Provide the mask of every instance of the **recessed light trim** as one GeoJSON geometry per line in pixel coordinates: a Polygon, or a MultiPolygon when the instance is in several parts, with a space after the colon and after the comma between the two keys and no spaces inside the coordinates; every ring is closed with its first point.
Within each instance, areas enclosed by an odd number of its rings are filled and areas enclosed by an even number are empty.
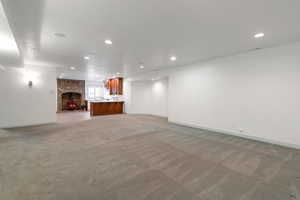
{"type": "Polygon", "coordinates": [[[86,60],[89,60],[91,58],[88,56],[84,56],[85,61],[86,60]]]}
{"type": "Polygon", "coordinates": [[[76,70],[76,68],[72,66],[69,68],[72,70],[76,70]]]}
{"type": "Polygon", "coordinates": [[[143,69],[145,68],[144,65],[140,65],[140,68],[143,69]]]}
{"type": "Polygon", "coordinates": [[[172,61],[176,61],[177,59],[177,57],[175,56],[171,56],[170,59],[172,61]]]}
{"type": "Polygon", "coordinates": [[[262,33],[256,33],[254,36],[254,38],[261,38],[265,36],[265,34],[261,32],[262,33]]]}
{"type": "Polygon", "coordinates": [[[65,38],[67,36],[63,33],[55,33],[53,34],[57,37],[65,38]]]}
{"type": "Polygon", "coordinates": [[[103,42],[108,45],[112,45],[112,41],[108,39],[107,39],[103,42]]]}

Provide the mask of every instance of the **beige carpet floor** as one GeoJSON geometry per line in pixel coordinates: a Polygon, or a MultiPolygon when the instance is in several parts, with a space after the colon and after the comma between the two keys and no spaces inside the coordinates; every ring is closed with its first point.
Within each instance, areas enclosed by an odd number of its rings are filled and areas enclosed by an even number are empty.
{"type": "Polygon", "coordinates": [[[300,199],[300,152],[296,150],[198,129],[184,127],[169,123],[164,119],[152,116],[138,115],[116,115],[114,116],[97,117],[90,120],[49,125],[5,130],[0,132],[0,200],[7,200],[172,200],[293,200],[300,199]]]}

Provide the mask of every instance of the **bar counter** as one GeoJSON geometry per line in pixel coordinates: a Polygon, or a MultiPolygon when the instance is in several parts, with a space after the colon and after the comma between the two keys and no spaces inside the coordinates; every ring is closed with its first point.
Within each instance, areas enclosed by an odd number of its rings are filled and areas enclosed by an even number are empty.
{"type": "Polygon", "coordinates": [[[94,101],[90,102],[90,114],[91,116],[102,115],[121,114],[123,113],[124,102],[122,101],[94,101]]]}

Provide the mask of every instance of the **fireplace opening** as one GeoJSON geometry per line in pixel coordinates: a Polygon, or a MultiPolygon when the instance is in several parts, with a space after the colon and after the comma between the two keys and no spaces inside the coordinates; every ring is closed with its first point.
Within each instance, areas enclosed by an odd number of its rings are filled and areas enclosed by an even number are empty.
{"type": "Polygon", "coordinates": [[[80,93],[70,92],[66,92],[68,93],[63,93],[62,96],[62,108],[63,112],[65,110],[80,110],[81,106],[81,95],[80,93]]]}

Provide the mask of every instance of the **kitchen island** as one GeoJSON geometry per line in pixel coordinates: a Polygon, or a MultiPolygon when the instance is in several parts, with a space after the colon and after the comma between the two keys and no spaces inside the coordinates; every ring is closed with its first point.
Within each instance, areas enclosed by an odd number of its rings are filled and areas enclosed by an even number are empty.
{"type": "Polygon", "coordinates": [[[124,113],[123,112],[124,102],[122,101],[91,101],[90,104],[90,116],[103,115],[120,114],[124,113]]]}

